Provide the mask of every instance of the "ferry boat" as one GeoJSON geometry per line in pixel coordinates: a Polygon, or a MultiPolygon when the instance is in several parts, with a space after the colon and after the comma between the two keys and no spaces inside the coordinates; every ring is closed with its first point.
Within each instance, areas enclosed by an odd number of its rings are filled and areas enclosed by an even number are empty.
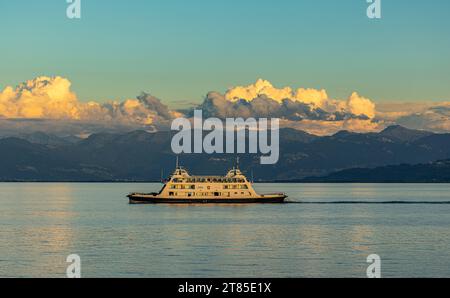
{"type": "Polygon", "coordinates": [[[130,204],[146,204],[167,203],[181,204],[188,203],[192,204],[215,203],[224,204],[228,203],[235,204],[260,203],[283,203],[287,196],[285,193],[265,194],[257,194],[252,185],[245,175],[240,171],[238,162],[225,176],[191,176],[185,168],[179,166],[177,157],[177,163],[175,171],[168,179],[159,193],[132,193],[128,195],[130,204]]]}

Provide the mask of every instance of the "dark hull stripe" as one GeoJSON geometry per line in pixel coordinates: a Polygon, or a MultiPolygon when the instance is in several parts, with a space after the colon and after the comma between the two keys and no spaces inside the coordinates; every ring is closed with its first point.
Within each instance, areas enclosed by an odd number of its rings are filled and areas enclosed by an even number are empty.
{"type": "Polygon", "coordinates": [[[203,199],[171,199],[157,198],[153,198],[134,196],[129,196],[130,203],[133,204],[237,204],[260,203],[283,203],[286,197],[282,196],[278,197],[266,198],[250,198],[228,199],[207,198],[203,199]]]}

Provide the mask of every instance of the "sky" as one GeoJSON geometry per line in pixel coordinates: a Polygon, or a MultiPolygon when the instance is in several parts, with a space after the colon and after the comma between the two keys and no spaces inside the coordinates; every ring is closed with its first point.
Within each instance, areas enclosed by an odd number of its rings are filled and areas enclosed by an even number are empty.
{"type": "Polygon", "coordinates": [[[59,76],[70,79],[71,87],[81,102],[119,100],[135,97],[145,90],[173,107],[202,102],[208,91],[225,91],[232,86],[247,85],[262,77],[279,87],[326,89],[332,98],[345,98],[355,91],[376,102],[434,102],[450,100],[450,1],[382,0],[382,20],[369,20],[366,15],[367,4],[365,0],[271,0],[82,0],[82,19],[70,21],[66,16],[66,0],[0,0],[0,90],[40,76],[59,76]]]}

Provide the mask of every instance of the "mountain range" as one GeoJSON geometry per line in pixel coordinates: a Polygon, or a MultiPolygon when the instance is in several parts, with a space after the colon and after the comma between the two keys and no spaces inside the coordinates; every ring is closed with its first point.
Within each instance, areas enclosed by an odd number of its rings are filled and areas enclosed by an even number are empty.
{"type": "Polygon", "coordinates": [[[328,183],[344,183],[348,182],[355,183],[450,183],[450,159],[423,164],[411,165],[405,164],[388,166],[373,168],[358,168],[339,171],[323,177],[310,177],[296,181],[309,183],[311,182],[328,183]]]}
{"type": "MultiPolygon", "coordinates": [[[[433,177],[422,176],[419,180],[424,182],[433,181],[442,176],[438,170],[446,167],[433,167],[435,161],[450,159],[450,134],[438,134],[425,131],[413,130],[398,126],[392,126],[378,133],[356,133],[343,131],[331,136],[318,136],[288,128],[280,130],[280,159],[276,165],[260,165],[260,155],[241,154],[241,169],[249,175],[253,173],[255,181],[307,181],[311,182],[326,181],[366,181],[362,176],[375,174],[385,177],[392,176],[390,181],[398,181],[407,182],[408,179],[400,177],[409,171],[421,171],[425,174],[433,172],[433,177]],[[396,171],[400,167],[403,171],[396,171]]],[[[0,181],[160,181],[161,175],[168,176],[175,166],[175,156],[171,150],[172,132],[159,132],[134,131],[127,133],[102,133],[94,134],[84,139],[72,136],[62,137],[40,133],[4,137],[0,139],[0,181]]],[[[180,156],[182,165],[194,174],[224,174],[234,163],[234,156],[225,154],[188,154],[180,156]]]]}

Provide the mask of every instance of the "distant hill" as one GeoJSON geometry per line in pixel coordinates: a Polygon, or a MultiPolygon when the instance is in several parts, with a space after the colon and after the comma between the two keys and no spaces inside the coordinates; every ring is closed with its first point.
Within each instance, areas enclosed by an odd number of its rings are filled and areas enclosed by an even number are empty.
{"type": "MultiPolygon", "coordinates": [[[[84,140],[74,137],[58,137],[46,135],[42,133],[0,139],[0,181],[159,181],[162,170],[166,176],[174,168],[175,157],[171,150],[171,142],[172,132],[158,132],[135,131],[123,134],[105,133],[94,134],[84,140]]],[[[299,180],[309,177],[322,177],[341,171],[358,168],[369,169],[391,165],[410,164],[428,164],[437,160],[450,159],[450,134],[436,134],[429,132],[407,129],[397,125],[378,133],[355,133],[343,131],[331,136],[317,136],[293,129],[281,129],[280,134],[280,159],[276,165],[259,165],[259,155],[241,155],[241,167],[248,175],[252,170],[256,181],[299,180]]],[[[208,155],[204,154],[189,154],[180,157],[183,165],[194,174],[224,174],[233,164],[234,156],[223,154],[208,155]]]]}
{"type": "Polygon", "coordinates": [[[43,132],[35,132],[33,133],[28,134],[24,134],[17,136],[20,138],[28,141],[31,143],[44,145],[51,146],[60,146],[74,144],[80,141],[81,139],[75,136],[69,136],[61,137],[49,134],[47,134],[43,132]]]}
{"type": "Polygon", "coordinates": [[[411,183],[450,183],[450,160],[444,160],[425,164],[411,165],[404,164],[399,165],[380,167],[370,169],[366,168],[359,168],[344,170],[322,177],[311,177],[299,180],[302,182],[315,182],[338,183],[350,182],[357,183],[402,183],[406,182],[411,183]]]}
{"type": "Polygon", "coordinates": [[[380,136],[384,136],[388,138],[394,139],[401,142],[409,142],[414,141],[427,136],[433,135],[433,133],[426,131],[424,131],[408,129],[404,127],[397,125],[393,126],[391,126],[379,133],[380,136]]]}

